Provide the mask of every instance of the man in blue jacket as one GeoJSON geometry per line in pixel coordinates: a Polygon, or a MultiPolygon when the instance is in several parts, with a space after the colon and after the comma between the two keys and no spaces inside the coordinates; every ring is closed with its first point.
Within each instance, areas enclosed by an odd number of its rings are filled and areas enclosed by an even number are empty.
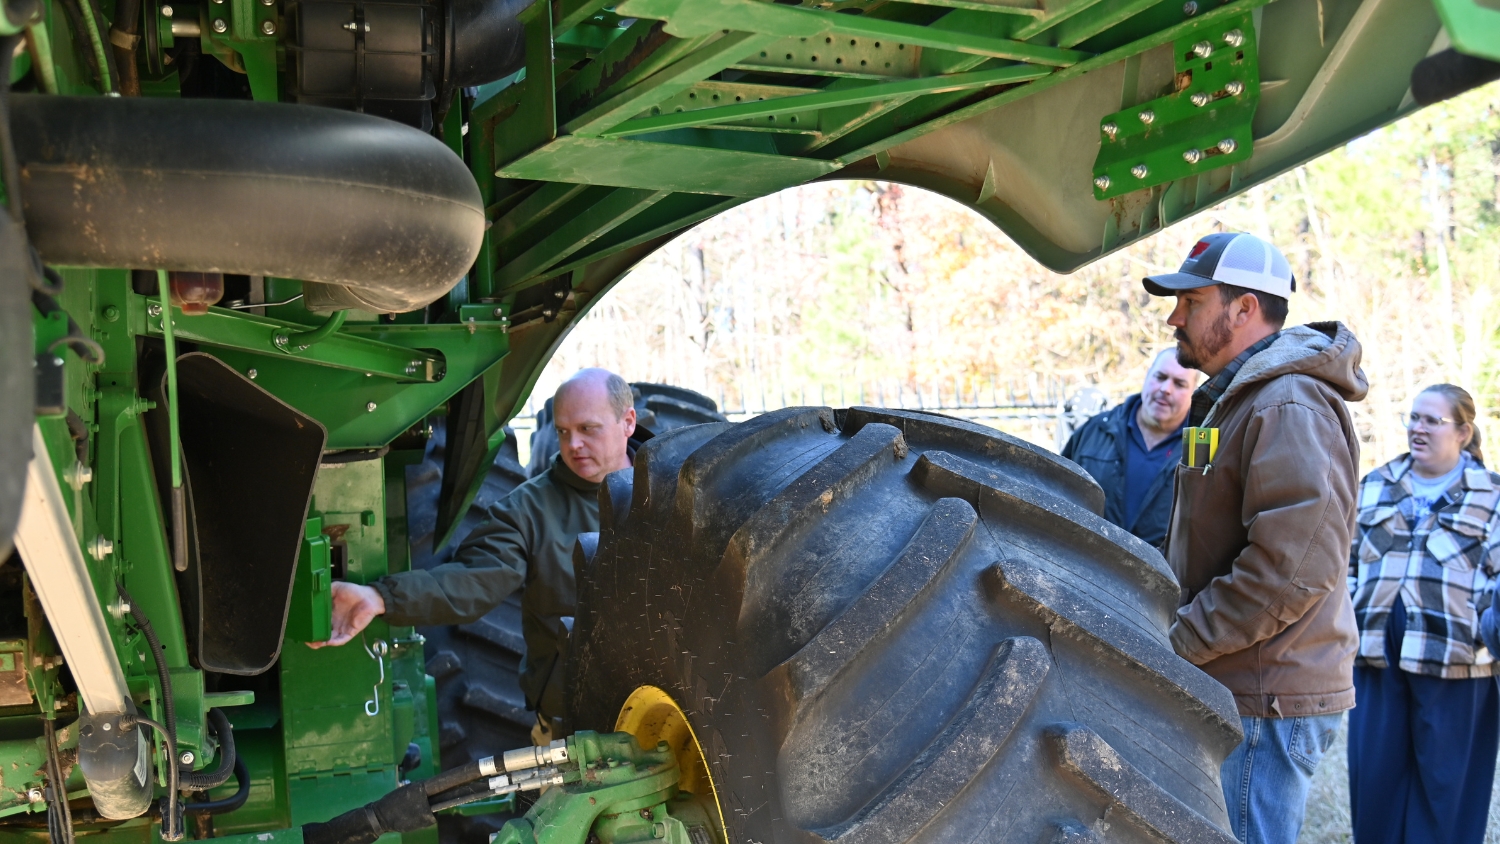
{"type": "Polygon", "coordinates": [[[1090,419],[1074,433],[1063,450],[1063,456],[1076,462],[1100,484],[1106,496],[1105,518],[1158,548],[1165,538],[1173,493],[1173,473],[1180,454],[1181,431],[1186,420],[1199,374],[1178,364],[1174,349],[1168,349],[1155,356],[1140,393],[1130,396],[1125,402],[1090,419]]]}

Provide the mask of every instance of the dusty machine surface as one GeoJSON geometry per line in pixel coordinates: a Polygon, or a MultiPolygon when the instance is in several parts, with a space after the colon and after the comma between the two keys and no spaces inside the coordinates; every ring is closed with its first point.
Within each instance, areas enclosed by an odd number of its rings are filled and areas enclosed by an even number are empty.
{"type": "Polygon", "coordinates": [[[518,842],[1229,841],[1216,771],[1240,735],[1228,693],[1171,652],[1164,635],[1178,592],[1159,555],[1099,519],[1100,491],[1072,465],[989,430],[920,413],[792,408],[745,423],[692,424],[657,436],[601,490],[602,532],[577,553],[580,603],[567,670],[576,734],[547,748],[483,747],[484,737],[439,729],[438,676],[454,673],[416,630],[376,623],[345,648],[308,649],[329,635],[331,581],[363,582],[425,562],[449,543],[498,464],[509,420],[570,326],[638,261],[685,227],[761,195],[822,178],[882,178],[930,188],[978,210],[1047,266],[1066,272],[1428,103],[1500,76],[1500,9],[1488,0],[3,0],[0,12],[0,182],[0,838],[119,844],[189,837],[314,844],[410,843],[448,840],[518,842]],[[424,494],[409,513],[407,482],[428,461],[424,494]]]}

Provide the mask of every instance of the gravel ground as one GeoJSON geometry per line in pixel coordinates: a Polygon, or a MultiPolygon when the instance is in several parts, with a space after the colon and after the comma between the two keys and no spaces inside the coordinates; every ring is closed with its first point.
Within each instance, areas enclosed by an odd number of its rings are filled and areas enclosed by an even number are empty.
{"type": "MultiPolygon", "coordinates": [[[[1352,840],[1348,799],[1348,775],[1346,745],[1347,718],[1339,730],[1334,744],[1322,761],[1312,784],[1303,828],[1297,844],[1349,844],[1352,840]]],[[[1500,844],[1500,802],[1492,798],[1486,844],[1500,844]]]]}

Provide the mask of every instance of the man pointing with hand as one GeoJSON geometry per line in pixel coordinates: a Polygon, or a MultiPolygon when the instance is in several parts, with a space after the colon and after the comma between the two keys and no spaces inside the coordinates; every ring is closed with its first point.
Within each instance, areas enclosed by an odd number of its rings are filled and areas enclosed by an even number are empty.
{"type": "Polygon", "coordinates": [[[560,451],[547,471],[527,481],[491,507],[486,519],[459,545],[452,562],[434,568],[389,575],[369,584],[333,583],[333,637],[312,647],[341,646],[360,634],[375,617],[383,614],[391,625],[411,626],[461,624],[478,620],[523,585],[522,622],[526,653],[519,680],[529,708],[538,713],[532,739],[544,745],[564,715],[560,656],[577,600],[571,553],[578,534],[599,530],[597,487],[609,473],[632,466],[629,443],[636,421],[631,388],[621,377],[602,369],[586,369],[561,384],[552,401],[560,451]]]}

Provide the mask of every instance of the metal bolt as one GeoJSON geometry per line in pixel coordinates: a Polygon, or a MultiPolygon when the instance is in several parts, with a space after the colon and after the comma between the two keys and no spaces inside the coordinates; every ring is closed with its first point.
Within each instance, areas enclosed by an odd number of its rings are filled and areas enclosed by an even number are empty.
{"type": "Polygon", "coordinates": [[[349,31],[358,33],[361,30],[366,33],[371,32],[371,26],[367,23],[361,24],[354,22],[350,22],[343,25],[343,28],[349,31]]]}
{"type": "Polygon", "coordinates": [[[269,7],[275,5],[275,0],[260,0],[261,5],[269,7]]]}
{"type": "Polygon", "coordinates": [[[162,309],[160,305],[156,303],[152,303],[148,305],[147,310],[148,316],[153,317],[159,317],[162,313],[162,309]]]}
{"type": "Polygon", "coordinates": [[[1191,53],[1198,58],[1207,58],[1212,52],[1212,46],[1209,41],[1205,40],[1197,43],[1191,48],[1191,53]]]}
{"type": "Polygon", "coordinates": [[[1210,95],[1204,92],[1195,92],[1190,97],[1190,102],[1195,106],[1200,108],[1207,105],[1211,100],[1210,95]]]}
{"type": "Polygon", "coordinates": [[[180,756],[181,765],[190,766],[195,762],[196,756],[192,751],[183,751],[180,756]]]}
{"type": "Polygon", "coordinates": [[[1227,138],[1217,143],[1217,149],[1224,154],[1229,154],[1234,152],[1237,148],[1237,144],[1235,140],[1231,138],[1227,138]]]}
{"type": "Polygon", "coordinates": [[[1226,83],[1225,90],[1230,96],[1239,96],[1244,90],[1244,86],[1243,82],[1236,80],[1226,83]]]}
{"type": "Polygon", "coordinates": [[[26,793],[27,798],[30,803],[41,803],[44,799],[44,791],[40,788],[31,788],[26,793]]]}
{"type": "Polygon", "coordinates": [[[1139,179],[1143,179],[1147,177],[1149,173],[1149,168],[1144,164],[1137,164],[1131,168],[1132,175],[1139,179]]]}
{"type": "Polygon", "coordinates": [[[221,34],[226,32],[228,28],[227,22],[222,19],[215,19],[212,23],[212,28],[215,33],[221,34]]]}
{"type": "Polygon", "coordinates": [[[249,379],[254,380],[258,377],[258,369],[252,368],[247,371],[247,375],[249,379]]]}
{"type": "Polygon", "coordinates": [[[97,561],[102,561],[113,552],[113,545],[112,541],[102,535],[97,535],[89,544],[88,550],[91,556],[97,561]]]}
{"type": "Polygon", "coordinates": [[[1108,136],[1110,140],[1114,140],[1119,130],[1118,125],[1113,122],[1107,122],[1101,125],[1101,130],[1108,136]]]}
{"type": "Polygon", "coordinates": [[[113,727],[112,723],[106,721],[106,722],[102,724],[102,730],[106,732],[112,731],[113,727]]]}
{"type": "Polygon", "coordinates": [[[544,318],[552,318],[556,312],[551,309],[544,309],[542,312],[544,318]]]}
{"type": "Polygon", "coordinates": [[[1183,159],[1190,164],[1196,164],[1203,158],[1201,151],[1196,148],[1191,148],[1183,151],[1183,159]]]}
{"type": "Polygon", "coordinates": [[[377,403],[372,401],[367,403],[366,408],[367,412],[374,412],[377,408],[377,403]]]}
{"type": "Polygon", "coordinates": [[[110,305],[103,309],[102,315],[105,321],[110,322],[116,322],[120,317],[120,311],[118,307],[113,305],[110,305]]]}
{"type": "Polygon", "coordinates": [[[285,349],[289,342],[289,337],[284,334],[276,334],[273,338],[273,344],[279,348],[285,349]]]}
{"type": "Polygon", "coordinates": [[[1141,112],[1138,115],[1140,122],[1148,126],[1155,122],[1156,117],[1153,111],[1148,109],[1141,112]]]}
{"type": "Polygon", "coordinates": [[[1097,177],[1092,181],[1097,190],[1102,191],[1107,191],[1110,185],[1110,180],[1108,176],[1102,175],[1097,177]]]}
{"type": "Polygon", "coordinates": [[[65,479],[71,488],[76,490],[93,480],[93,470],[89,467],[81,463],[75,462],[73,466],[65,470],[65,479]]]}
{"type": "Polygon", "coordinates": [[[264,35],[271,36],[276,33],[276,25],[274,21],[266,20],[261,23],[260,30],[264,35]]]}
{"type": "Polygon", "coordinates": [[[1238,29],[1234,29],[1224,34],[1223,39],[1226,44],[1233,48],[1237,48],[1243,45],[1245,39],[1243,33],[1238,29]]]}
{"type": "Polygon", "coordinates": [[[161,8],[161,14],[163,17],[170,18],[173,16],[173,8],[169,5],[163,5],[161,8]]]}
{"type": "Polygon", "coordinates": [[[1183,6],[1182,8],[1184,15],[1190,17],[1195,15],[1198,13],[1199,9],[1198,3],[1193,0],[1188,0],[1183,6]]]}
{"type": "Polygon", "coordinates": [[[565,291],[559,290],[554,292],[554,297],[560,299],[564,299],[567,295],[565,291]]]}
{"type": "Polygon", "coordinates": [[[493,317],[497,319],[504,319],[505,316],[503,308],[496,307],[493,311],[493,317]]]}

